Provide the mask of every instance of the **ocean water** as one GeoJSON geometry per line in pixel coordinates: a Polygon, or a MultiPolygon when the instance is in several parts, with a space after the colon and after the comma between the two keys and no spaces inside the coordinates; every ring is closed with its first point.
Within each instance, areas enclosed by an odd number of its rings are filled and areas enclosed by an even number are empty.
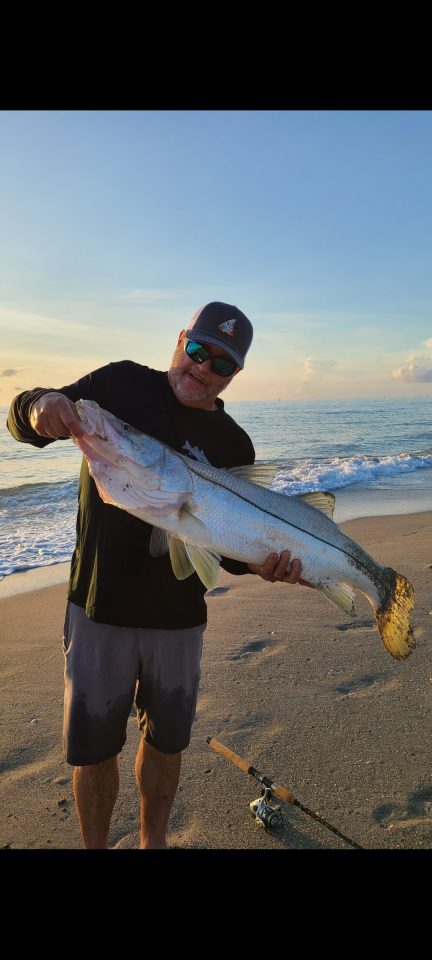
{"type": "MultiPolygon", "coordinates": [[[[382,399],[325,401],[225,402],[227,412],[246,430],[253,440],[258,461],[274,463],[277,469],[273,488],[287,496],[320,489],[336,493],[336,518],[338,522],[360,516],[416,512],[432,509],[432,397],[410,399],[382,399]]],[[[72,441],[59,441],[41,450],[14,441],[5,427],[7,408],[0,406],[0,579],[12,573],[70,560],[74,544],[77,492],[81,454],[72,441]]]]}

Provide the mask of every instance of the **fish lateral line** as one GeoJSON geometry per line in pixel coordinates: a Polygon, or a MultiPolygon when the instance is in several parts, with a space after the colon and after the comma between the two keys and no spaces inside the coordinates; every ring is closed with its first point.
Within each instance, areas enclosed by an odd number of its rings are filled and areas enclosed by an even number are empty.
{"type": "MultiPolygon", "coordinates": [[[[311,538],[319,541],[330,547],[340,551],[349,558],[352,563],[353,560],[352,555],[342,547],[328,541],[316,534],[306,530],[300,526],[277,515],[267,508],[255,503],[238,491],[234,490],[219,480],[214,480],[204,476],[196,470],[190,468],[192,472],[203,480],[220,487],[247,503],[255,507],[269,516],[286,524],[303,533],[307,536],[311,538]]],[[[188,465],[195,462],[188,459],[188,465]]],[[[213,468],[214,469],[225,469],[229,471],[229,468],[213,468]]],[[[367,573],[366,566],[361,568],[367,573]]],[[[360,565],[360,562],[356,560],[355,562],[360,565]]]]}

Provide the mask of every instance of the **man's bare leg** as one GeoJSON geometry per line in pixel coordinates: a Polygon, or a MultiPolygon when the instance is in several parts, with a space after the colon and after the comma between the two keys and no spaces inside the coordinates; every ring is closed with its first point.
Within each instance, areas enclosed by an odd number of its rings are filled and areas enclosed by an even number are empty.
{"type": "Polygon", "coordinates": [[[115,756],[101,763],[74,767],[73,784],[75,798],[83,841],[86,849],[107,849],[109,829],[113,809],[118,795],[119,781],[118,756],[115,756]]]}
{"type": "Polygon", "coordinates": [[[171,754],[161,753],[142,739],[137,755],[135,767],[136,777],[141,796],[141,849],[161,849],[166,848],[166,831],[170,813],[178,786],[181,764],[181,753],[171,754]]]}

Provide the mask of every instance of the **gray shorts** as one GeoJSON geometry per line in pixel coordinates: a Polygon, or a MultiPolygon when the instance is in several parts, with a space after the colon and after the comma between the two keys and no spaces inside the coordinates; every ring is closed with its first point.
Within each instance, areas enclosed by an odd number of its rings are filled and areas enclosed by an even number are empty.
{"type": "Polygon", "coordinates": [[[191,727],[195,714],[200,676],[200,662],[205,624],[187,629],[173,630],[122,627],[98,623],[89,619],[82,608],[68,602],[64,629],[63,648],[65,656],[65,687],[63,745],[68,763],[79,766],[99,763],[119,753],[126,742],[127,725],[133,703],[136,703],[138,724],[146,741],[162,753],[176,753],[186,748],[190,741],[191,727]]]}

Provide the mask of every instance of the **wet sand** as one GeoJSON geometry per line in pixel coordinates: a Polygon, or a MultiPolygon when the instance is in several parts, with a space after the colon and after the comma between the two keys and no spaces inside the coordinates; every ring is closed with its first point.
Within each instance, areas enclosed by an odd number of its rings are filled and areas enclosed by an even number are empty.
{"type": "MultiPolygon", "coordinates": [[[[430,770],[430,745],[432,730],[432,512],[398,516],[370,517],[343,523],[344,530],[383,563],[392,566],[412,580],[417,598],[413,618],[418,647],[406,661],[394,661],[383,648],[368,602],[356,593],[357,619],[352,621],[317,592],[304,587],[265,583],[255,576],[237,577],[222,572],[216,589],[208,595],[209,619],[202,665],[202,679],[191,745],[184,754],[182,775],[169,826],[169,846],[179,849],[346,849],[346,843],[292,805],[283,807],[281,826],[269,833],[254,822],[248,804],[260,795],[260,784],[213,751],[205,741],[210,734],[290,791],[301,802],[362,846],[371,849],[432,847],[432,774],[430,770]]],[[[46,586],[48,573],[26,577],[26,592],[12,592],[13,577],[0,584],[1,767],[0,848],[82,849],[73,799],[70,768],[62,755],[63,659],[61,644],[66,581],[46,586]]],[[[132,768],[139,736],[135,718],[130,716],[127,743],[120,758],[121,786],[111,825],[110,846],[116,849],[137,849],[139,842],[139,801],[132,768]]],[[[54,574],[61,580],[67,576],[66,564],[54,574]]]]}

